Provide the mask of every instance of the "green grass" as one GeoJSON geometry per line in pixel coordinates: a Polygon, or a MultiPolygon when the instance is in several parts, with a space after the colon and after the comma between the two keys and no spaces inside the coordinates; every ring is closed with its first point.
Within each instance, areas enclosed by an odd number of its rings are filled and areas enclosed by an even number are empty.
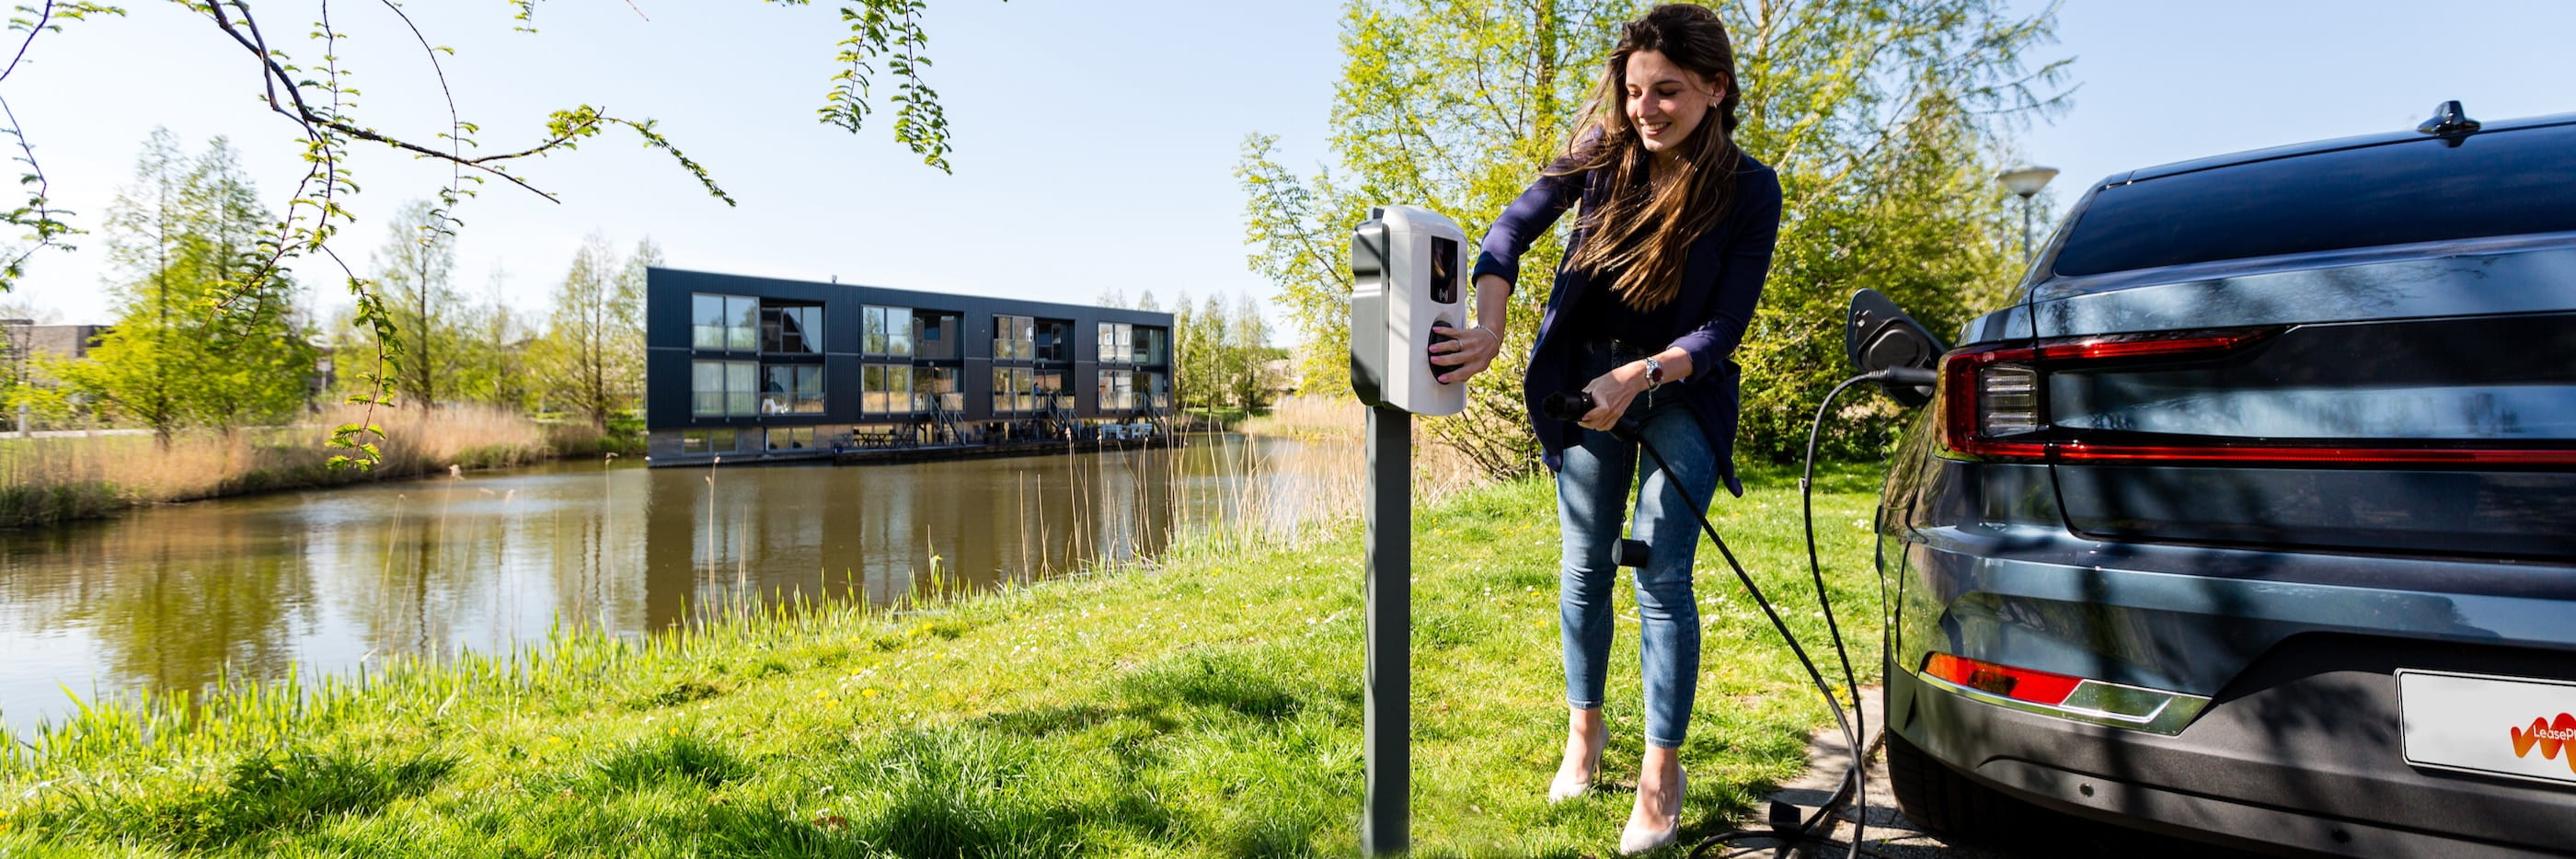
{"type": "MultiPolygon", "coordinates": [[[[1344,855],[1356,852],[1362,771],[1362,578],[1359,528],[1327,525],[1294,546],[1185,540],[1154,567],[1110,571],[900,612],[841,607],[762,611],[640,641],[559,632],[545,651],[398,666],[367,678],[219,691],[199,701],[104,702],[0,758],[0,856],[775,856],[1344,855]]],[[[1550,486],[1527,480],[1436,499],[1416,520],[1413,834],[1422,855],[1605,855],[1631,801],[1616,785],[1557,807],[1543,802],[1564,730],[1555,612],[1556,535],[1550,486]]],[[[1685,834],[1713,832],[1750,814],[1766,786],[1803,768],[1805,733],[1830,717],[1712,551],[1702,550],[1705,664],[1686,762],[1692,775],[1685,834]]],[[[1718,503],[1719,528],[1810,643],[1823,638],[1803,562],[1794,476],[1764,473],[1746,497],[1718,503]]],[[[1875,665],[1876,584],[1867,562],[1869,472],[1842,468],[1820,482],[1818,521],[1836,601],[1863,670],[1875,665]]],[[[1632,784],[1641,743],[1633,618],[1614,656],[1605,782],[1632,784]]]]}

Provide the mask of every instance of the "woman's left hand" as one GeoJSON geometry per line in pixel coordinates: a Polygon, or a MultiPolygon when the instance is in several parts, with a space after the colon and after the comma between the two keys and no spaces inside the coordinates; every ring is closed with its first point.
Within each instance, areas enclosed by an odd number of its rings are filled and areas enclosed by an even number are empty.
{"type": "Polygon", "coordinates": [[[1631,401],[1648,387],[1643,363],[1631,361],[1591,380],[1583,390],[1592,397],[1595,407],[1577,422],[1583,427],[1599,431],[1609,431],[1625,413],[1631,401]]]}

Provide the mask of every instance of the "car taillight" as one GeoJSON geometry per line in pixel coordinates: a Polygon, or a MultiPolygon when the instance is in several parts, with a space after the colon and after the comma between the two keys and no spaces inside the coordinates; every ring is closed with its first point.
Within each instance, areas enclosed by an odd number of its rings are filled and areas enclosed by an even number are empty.
{"type": "Polygon", "coordinates": [[[2052,707],[2063,703],[2084,679],[2075,677],[1975,660],[1944,653],[1929,653],[1923,672],[1961,686],[1991,694],[2052,707]]]}
{"type": "Polygon", "coordinates": [[[1936,651],[1928,653],[1917,676],[1929,679],[1933,686],[1991,704],[2054,717],[2172,735],[2180,731],[2209,703],[2208,697],[2037,670],[1964,657],[1936,651]]]}
{"type": "Polygon", "coordinates": [[[1953,458],[2099,464],[2184,462],[2295,465],[2405,464],[2476,466],[2576,465],[2576,453],[2562,443],[2544,447],[2516,447],[2438,439],[2359,440],[2350,438],[2290,439],[2138,433],[2054,425],[2050,419],[2049,380],[2052,373],[2168,369],[2176,365],[2233,358],[2285,330],[2281,327],[2118,335],[2047,340],[2027,345],[1968,348],[1945,355],[1940,372],[1943,447],[1953,458]]]}
{"type": "Polygon", "coordinates": [[[2279,332],[2277,328],[2164,335],[2121,335],[2045,341],[2026,347],[1992,347],[1955,351],[1942,360],[1942,395],[1947,398],[1944,441],[1949,450],[1970,457],[2011,460],[2037,460],[2063,456],[2065,447],[2057,437],[2031,437],[2050,428],[2044,389],[2048,372],[2151,360],[2160,363],[2220,357],[2238,351],[2279,332]]]}

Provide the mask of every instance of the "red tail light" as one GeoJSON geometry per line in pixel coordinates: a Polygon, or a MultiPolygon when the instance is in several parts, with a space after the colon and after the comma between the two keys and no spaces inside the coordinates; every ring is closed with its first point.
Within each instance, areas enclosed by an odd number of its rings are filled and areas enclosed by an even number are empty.
{"type": "Polygon", "coordinates": [[[2065,702],[2083,680],[2075,677],[2003,665],[1936,652],[1929,654],[1923,672],[1961,686],[2018,700],[2054,707],[2065,702]]]}
{"type": "Polygon", "coordinates": [[[2095,371],[2132,364],[2154,366],[2227,358],[2254,347],[2285,329],[2268,328],[2091,337],[2041,341],[2028,346],[1972,348],[1945,355],[1940,370],[1944,447],[1955,457],[2003,461],[2042,461],[2060,463],[2221,463],[2293,465],[2400,464],[2479,466],[2576,465],[2576,449],[2474,447],[2438,440],[2375,442],[2350,439],[2282,439],[2144,435],[2052,426],[2048,409],[2048,375],[2071,370],[2095,371]]]}

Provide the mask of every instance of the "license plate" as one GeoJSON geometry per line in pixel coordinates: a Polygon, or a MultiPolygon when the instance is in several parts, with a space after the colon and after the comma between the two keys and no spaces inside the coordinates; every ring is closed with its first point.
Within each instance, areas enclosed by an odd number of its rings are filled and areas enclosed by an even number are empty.
{"type": "Polygon", "coordinates": [[[2399,686],[2404,759],[2411,765],[2537,780],[2576,786],[2576,682],[2410,670],[2396,672],[2399,686]]]}

